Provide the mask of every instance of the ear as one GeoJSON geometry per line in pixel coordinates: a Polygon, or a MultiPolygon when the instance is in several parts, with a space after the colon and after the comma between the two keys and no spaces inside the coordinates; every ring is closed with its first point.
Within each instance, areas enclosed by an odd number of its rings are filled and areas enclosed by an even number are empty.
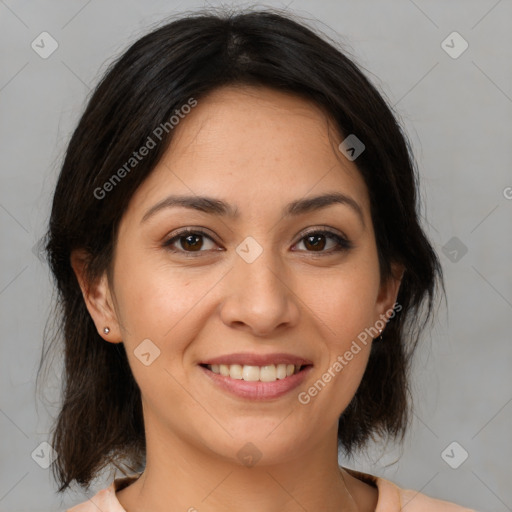
{"type": "Polygon", "coordinates": [[[93,283],[87,282],[85,271],[89,256],[85,250],[78,249],[71,252],[71,265],[79,283],[86,306],[94,322],[99,335],[106,341],[113,343],[121,343],[122,339],[118,321],[107,277],[106,272],[93,283]],[[106,326],[111,330],[107,333],[103,332],[106,326]]]}
{"type": "Polygon", "coordinates": [[[405,269],[403,265],[396,263],[392,263],[391,268],[391,275],[386,279],[381,282],[376,304],[376,317],[374,322],[381,320],[387,321],[387,319],[393,310],[395,304],[405,269]]]}

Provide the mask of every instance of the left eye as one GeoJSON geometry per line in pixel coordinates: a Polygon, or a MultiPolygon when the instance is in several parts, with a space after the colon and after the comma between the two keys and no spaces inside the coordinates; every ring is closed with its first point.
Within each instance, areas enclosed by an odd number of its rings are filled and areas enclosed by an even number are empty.
{"type": "Polygon", "coordinates": [[[306,248],[312,248],[312,250],[307,250],[307,252],[311,252],[330,253],[348,249],[351,248],[351,243],[345,238],[333,232],[323,230],[321,231],[314,231],[309,233],[302,238],[299,243],[303,243],[306,248]],[[324,251],[325,248],[329,239],[334,242],[334,247],[330,250],[324,251]]]}

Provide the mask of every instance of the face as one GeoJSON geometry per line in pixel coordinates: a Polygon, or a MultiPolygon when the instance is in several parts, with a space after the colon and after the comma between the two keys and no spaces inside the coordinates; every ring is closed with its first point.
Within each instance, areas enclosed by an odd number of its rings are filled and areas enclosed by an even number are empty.
{"type": "Polygon", "coordinates": [[[120,225],[110,284],[103,278],[94,297],[88,299],[88,307],[102,336],[109,342],[124,342],[132,372],[142,392],[145,427],[170,444],[180,442],[235,461],[239,449],[251,441],[268,463],[295,457],[299,452],[336,439],[337,420],[357,390],[369,356],[371,336],[361,336],[392,308],[398,288],[398,281],[381,282],[367,188],[356,167],[336,149],[341,139],[319,108],[297,97],[265,88],[228,88],[218,90],[201,100],[174,130],[174,139],[160,163],[134,194],[120,225]],[[112,329],[108,336],[102,333],[105,324],[112,329]]]}

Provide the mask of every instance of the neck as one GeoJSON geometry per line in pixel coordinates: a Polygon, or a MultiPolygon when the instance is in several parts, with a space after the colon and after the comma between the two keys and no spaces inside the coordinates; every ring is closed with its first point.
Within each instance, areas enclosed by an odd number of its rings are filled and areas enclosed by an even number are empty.
{"type": "Polygon", "coordinates": [[[318,446],[311,447],[308,451],[301,450],[284,462],[272,464],[257,463],[253,466],[240,464],[190,444],[182,439],[167,439],[162,445],[162,437],[146,432],[146,469],[137,481],[117,493],[117,498],[127,512],[191,512],[235,510],[244,510],[248,512],[294,512],[306,510],[322,510],[326,512],[353,512],[358,510],[351,491],[346,472],[341,473],[337,459],[337,438],[329,439],[318,446]]]}

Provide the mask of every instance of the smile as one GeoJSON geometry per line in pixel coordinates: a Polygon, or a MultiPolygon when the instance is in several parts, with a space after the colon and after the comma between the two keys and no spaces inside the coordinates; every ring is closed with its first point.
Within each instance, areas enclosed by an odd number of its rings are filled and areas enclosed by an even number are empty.
{"type": "Polygon", "coordinates": [[[277,399],[288,394],[303,383],[314,366],[310,361],[297,357],[282,355],[278,356],[274,355],[261,356],[241,354],[216,358],[198,365],[203,374],[216,388],[225,393],[245,400],[262,401],[277,399]],[[273,358],[274,363],[270,363],[273,358]]]}
{"type": "Polygon", "coordinates": [[[231,379],[242,380],[252,382],[273,382],[277,380],[282,380],[300,372],[304,365],[282,364],[273,364],[262,366],[247,365],[233,364],[229,365],[225,364],[214,364],[205,366],[212,372],[231,379]]]}

